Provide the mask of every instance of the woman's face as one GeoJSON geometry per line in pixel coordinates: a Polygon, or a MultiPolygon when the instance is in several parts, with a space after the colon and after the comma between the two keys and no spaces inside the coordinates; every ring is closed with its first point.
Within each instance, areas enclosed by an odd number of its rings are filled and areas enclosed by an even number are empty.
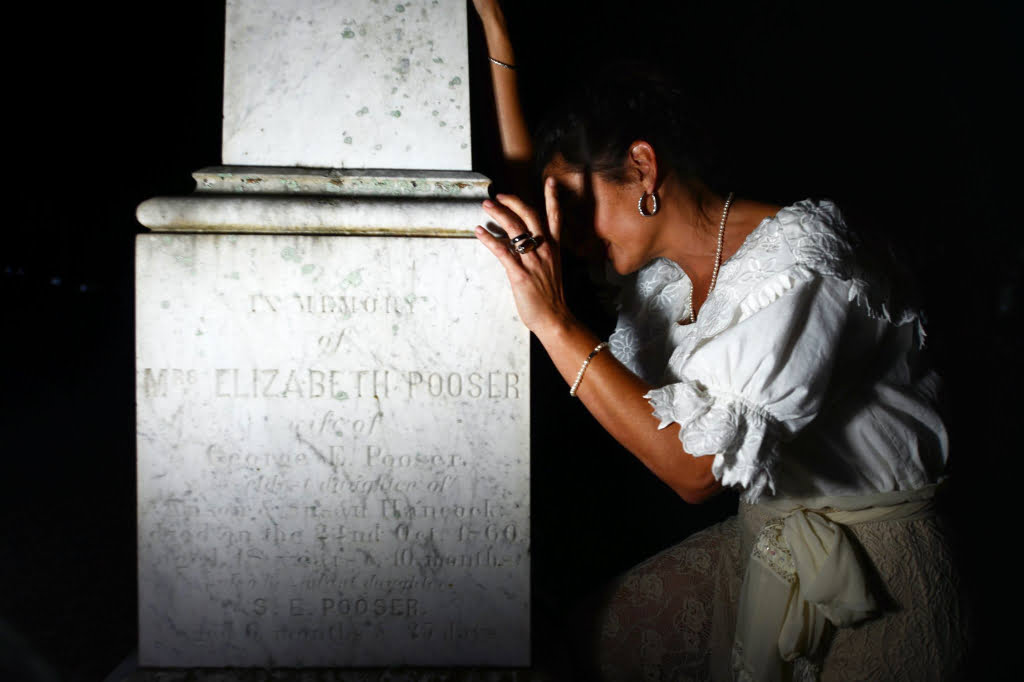
{"type": "Polygon", "coordinates": [[[643,190],[639,182],[615,183],[596,173],[587,173],[569,166],[557,155],[545,168],[543,177],[555,177],[562,216],[562,241],[565,246],[585,257],[598,257],[608,260],[619,274],[625,275],[638,270],[652,259],[650,239],[653,235],[652,225],[646,224],[635,206],[643,190]]]}

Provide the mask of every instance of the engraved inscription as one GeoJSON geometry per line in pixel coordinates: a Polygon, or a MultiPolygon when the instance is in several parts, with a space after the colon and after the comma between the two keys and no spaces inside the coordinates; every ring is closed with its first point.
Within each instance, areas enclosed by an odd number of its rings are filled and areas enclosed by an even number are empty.
{"type": "Polygon", "coordinates": [[[401,297],[388,294],[364,296],[324,294],[295,294],[288,296],[260,292],[248,294],[248,313],[273,313],[295,311],[308,314],[337,316],[344,320],[356,315],[373,315],[377,314],[390,315],[412,315],[418,298],[412,294],[401,297]]]}
{"type": "Polygon", "coordinates": [[[332,398],[343,400],[353,396],[389,398],[393,392],[403,392],[407,398],[431,398],[520,399],[520,378],[517,372],[497,369],[465,372],[435,372],[415,370],[364,369],[348,370],[334,369],[216,368],[214,377],[216,398],[332,398]]]}
{"type": "Polygon", "coordinates": [[[215,368],[211,370],[146,367],[140,372],[141,393],[147,398],[168,397],[169,391],[180,394],[196,384],[203,375],[212,374],[213,393],[216,398],[347,399],[354,397],[388,398],[399,392],[407,399],[454,398],[520,400],[520,376],[518,372],[498,369],[486,370],[437,372],[414,370],[312,368],[300,369],[262,368],[215,368]]]}
{"type": "Polygon", "coordinates": [[[215,235],[142,235],[137,256],[139,345],[136,381],[139,422],[139,493],[140,659],[149,665],[256,666],[525,665],[529,659],[529,336],[517,319],[499,267],[471,240],[215,235]],[[195,266],[182,277],[182,257],[195,266]]]}

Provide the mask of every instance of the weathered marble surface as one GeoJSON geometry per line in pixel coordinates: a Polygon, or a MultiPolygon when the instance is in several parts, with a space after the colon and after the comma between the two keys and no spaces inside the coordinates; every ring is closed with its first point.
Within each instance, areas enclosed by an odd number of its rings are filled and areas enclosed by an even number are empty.
{"type": "Polygon", "coordinates": [[[479,200],[410,200],[377,198],[288,197],[213,195],[202,195],[198,193],[187,197],[159,197],[148,200],[138,207],[136,215],[140,223],[158,231],[258,233],[313,233],[381,235],[472,236],[475,225],[487,225],[494,229],[489,217],[482,211],[479,200]]]}
{"type": "Polygon", "coordinates": [[[472,236],[475,225],[485,225],[498,233],[502,233],[481,208],[481,201],[486,198],[490,180],[479,173],[454,171],[308,169],[272,167],[213,167],[194,172],[198,190],[188,197],[155,197],[142,203],[135,213],[140,223],[157,231],[256,233],[352,234],[414,236],[472,236]]]}
{"type": "Polygon", "coordinates": [[[256,165],[406,169],[417,168],[471,169],[466,3],[462,0],[228,0],[226,19],[224,105],[222,160],[227,165],[256,165]]]}
{"type": "Polygon", "coordinates": [[[529,364],[527,331],[516,317],[504,274],[492,256],[473,239],[152,234],[137,237],[138,520],[141,664],[145,666],[356,666],[441,665],[521,666],[529,663],[529,364]]]}
{"type": "Polygon", "coordinates": [[[216,166],[200,169],[192,174],[198,193],[235,194],[315,195],[330,197],[363,197],[475,199],[480,200],[487,198],[491,180],[482,174],[468,171],[385,169],[352,169],[243,166],[216,166]]]}

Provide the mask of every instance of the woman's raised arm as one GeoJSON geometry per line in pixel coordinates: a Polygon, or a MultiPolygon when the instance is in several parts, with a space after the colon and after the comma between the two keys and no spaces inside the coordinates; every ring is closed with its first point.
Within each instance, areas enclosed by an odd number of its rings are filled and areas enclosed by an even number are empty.
{"type": "Polygon", "coordinates": [[[472,0],[483,25],[490,63],[490,69],[503,156],[506,163],[512,166],[524,166],[531,161],[533,154],[533,145],[524,117],[519,95],[515,56],[509,36],[505,17],[497,0],[472,0]]]}
{"type": "MultiPolygon", "coordinates": [[[[485,211],[512,237],[527,232],[540,238],[542,246],[519,255],[510,252],[506,241],[495,237],[482,228],[477,228],[477,236],[502,263],[509,278],[520,319],[539,339],[567,384],[573,385],[581,365],[600,340],[571,315],[566,304],[563,290],[559,246],[560,218],[554,181],[549,179],[544,188],[549,230],[545,230],[535,211],[517,197],[499,194],[496,202],[484,202],[485,211]]],[[[684,451],[679,438],[679,425],[674,423],[660,430],[650,404],[643,396],[653,387],[625,367],[609,352],[600,352],[590,363],[576,394],[603,427],[657,476],[688,502],[703,502],[722,488],[711,472],[714,457],[694,457],[684,451]]]]}

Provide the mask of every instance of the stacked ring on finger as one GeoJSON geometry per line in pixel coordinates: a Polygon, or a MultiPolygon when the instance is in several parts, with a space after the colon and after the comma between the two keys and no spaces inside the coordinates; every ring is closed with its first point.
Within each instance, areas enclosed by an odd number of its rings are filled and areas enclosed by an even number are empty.
{"type": "Polygon", "coordinates": [[[527,232],[524,232],[511,239],[510,245],[517,253],[522,254],[528,253],[537,247],[539,243],[536,238],[527,232]]]}

